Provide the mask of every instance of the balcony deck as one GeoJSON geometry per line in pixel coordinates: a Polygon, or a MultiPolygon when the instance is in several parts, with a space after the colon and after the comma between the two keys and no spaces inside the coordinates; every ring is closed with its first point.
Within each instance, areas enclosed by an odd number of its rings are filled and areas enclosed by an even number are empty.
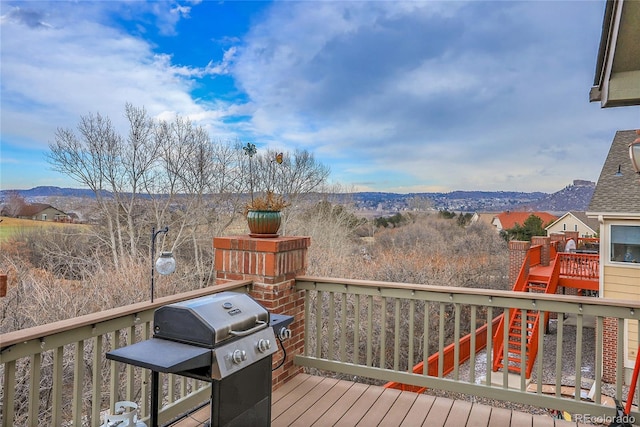
{"type": "MultiPolygon", "coordinates": [[[[549,416],[536,415],[459,400],[445,398],[341,380],[304,374],[299,374],[272,394],[272,427],[298,426],[305,427],[343,426],[345,427],[378,425],[387,427],[402,426],[418,426],[441,427],[447,426],[502,427],[514,426],[521,427],[566,427],[587,426],[584,424],[555,419],[549,416]]],[[[202,426],[208,421],[209,411],[207,406],[187,418],[172,425],[172,427],[191,427],[202,426]]]]}

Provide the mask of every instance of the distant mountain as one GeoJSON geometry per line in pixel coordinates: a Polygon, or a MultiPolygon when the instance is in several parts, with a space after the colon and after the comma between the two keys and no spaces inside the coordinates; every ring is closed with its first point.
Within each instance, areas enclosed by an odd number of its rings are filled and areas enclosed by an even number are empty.
{"type": "MultiPolygon", "coordinates": [[[[363,192],[343,194],[334,194],[334,201],[353,204],[357,210],[379,216],[393,214],[397,212],[428,209],[461,212],[494,212],[508,210],[523,210],[557,212],[576,211],[586,211],[595,189],[595,182],[576,180],[572,184],[553,194],[540,192],[480,191],[455,191],[447,193],[415,193],[405,194],[378,192],[363,192]]],[[[90,189],[63,188],[51,186],[41,186],[26,190],[0,190],[0,203],[4,200],[9,192],[16,191],[28,202],[42,202],[48,199],[70,198],[83,199],[96,197],[90,189]]],[[[105,196],[111,194],[105,191],[105,196]]]]}
{"type": "Polygon", "coordinates": [[[558,212],[566,213],[568,211],[586,211],[593,195],[597,183],[583,180],[574,180],[573,184],[568,186],[557,192],[546,196],[534,203],[521,205],[522,207],[537,211],[558,212]]]}
{"type": "MultiPolygon", "coordinates": [[[[53,186],[40,186],[25,190],[0,190],[0,200],[2,200],[6,197],[7,193],[16,192],[27,201],[37,198],[48,197],[64,197],[95,198],[94,192],[89,189],[62,188],[53,186]]],[[[105,194],[110,194],[109,192],[105,192],[105,194]]]]}

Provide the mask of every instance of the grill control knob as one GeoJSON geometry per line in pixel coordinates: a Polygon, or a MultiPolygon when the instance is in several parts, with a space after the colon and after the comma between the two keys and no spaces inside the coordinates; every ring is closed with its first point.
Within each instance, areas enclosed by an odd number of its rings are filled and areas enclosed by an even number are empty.
{"type": "Polygon", "coordinates": [[[265,352],[271,348],[271,344],[270,340],[266,339],[261,339],[258,341],[257,348],[260,353],[264,353],[265,352]]]}
{"type": "Polygon", "coordinates": [[[239,364],[247,360],[247,356],[245,351],[243,350],[235,350],[232,355],[232,359],[233,363],[238,364],[239,364]]]}

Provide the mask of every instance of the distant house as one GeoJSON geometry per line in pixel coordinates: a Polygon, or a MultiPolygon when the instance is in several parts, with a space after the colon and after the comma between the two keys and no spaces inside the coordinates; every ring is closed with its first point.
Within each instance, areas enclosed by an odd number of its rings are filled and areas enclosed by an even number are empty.
{"type": "Polygon", "coordinates": [[[44,221],[68,221],[69,217],[67,214],[57,209],[50,205],[41,203],[34,203],[23,206],[16,216],[17,218],[44,221]]]}
{"type": "Polygon", "coordinates": [[[498,212],[475,212],[472,217],[470,221],[471,224],[478,223],[480,223],[488,225],[493,225],[493,221],[495,217],[500,213],[498,212]]]}
{"type": "Polygon", "coordinates": [[[599,232],[599,225],[597,219],[587,217],[586,212],[571,211],[566,213],[545,228],[548,236],[555,234],[561,234],[567,231],[579,232],[578,236],[586,238],[597,236],[599,232]]]}
{"type": "Polygon", "coordinates": [[[494,217],[491,223],[496,228],[498,232],[505,230],[512,229],[517,224],[523,226],[526,220],[532,215],[539,217],[542,221],[543,226],[552,222],[559,218],[546,212],[536,212],[514,211],[506,211],[494,216],[494,217]]]}

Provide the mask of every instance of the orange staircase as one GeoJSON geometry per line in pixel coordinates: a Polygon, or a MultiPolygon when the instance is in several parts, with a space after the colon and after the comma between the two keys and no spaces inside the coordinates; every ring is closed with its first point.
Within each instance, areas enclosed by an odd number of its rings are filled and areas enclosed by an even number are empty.
{"type": "MultiPolygon", "coordinates": [[[[524,365],[526,378],[530,378],[537,354],[539,337],[540,320],[541,312],[533,310],[527,310],[525,320],[521,309],[509,309],[509,323],[507,333],[507,363],[504,359],[505,351],[505,344],[504,317],[501,321],[494,335],[493,364],[493,371],[507,368],[509,372],[521,374],[524,365]],[[525,351],[524,364],[522,354],[523,346],[524,347],[525,351]],[[523,345],[523,337],[525,341],[523,345]]],[[[560,255],[559,253],[551,266],[539,269],[544,273],[537,274],[531,263],[539,262],[539,257],[531,249],[525,258],[512,291],[555,294],[557,289],[560,275],[560,263],[556,262],[560,255]]],[[[545,313],[542,325],[546,327],[548,323],[548,313],[545,313]]]]}
{"type": "MultiPolygon", "coordinates": [[[[599,256],[595,254],[584,254],[556,252],[555,245],[551,247],[550,255],[553,260],[549,266],[541,266],[541,246],[532,246],[528,251],[512,291],[555,294],[559,286],[579,289],[579,295],[584,290],[599,291],[599,256]]],[[[547,328],[550,314],[545,312],[542,320],[540,311],[526,310],[526,320],[522,318],[522,309],[509,309],[508,317],[509,321],[507,336],[507,369],[511,372],[521,374],[523,362],[522,353],[523,345],[522,340],[524,327],[525,369],[526,378],[530,378],[538,352],[539,330],[540,326],[547,328]]],[[[493,319],[493,371],[505,368],[504,353],[505,322],[503,314],[493,319]]],[[[442,357],[443,365],[443,376],[453,371],[455,362],[455,343],[444,348],[442,357]]],[[[470,358],[470,334],[460,339],[459,347],[458,363],[463,363],[470,358]]],[[[437,352],[427,358],[427,376],[438,376],[440,356],[437,352]]],[[[487,329],[484,324],[475,331],[476,337],[476,353],[486,347],[487,329]]],[[[388,382],[385,387],[422,393],[427,388],[392,382],[388,382]]],[[[413,367],[413,372],[422,374],[425,368],[422,361],[413,367]]]]}

